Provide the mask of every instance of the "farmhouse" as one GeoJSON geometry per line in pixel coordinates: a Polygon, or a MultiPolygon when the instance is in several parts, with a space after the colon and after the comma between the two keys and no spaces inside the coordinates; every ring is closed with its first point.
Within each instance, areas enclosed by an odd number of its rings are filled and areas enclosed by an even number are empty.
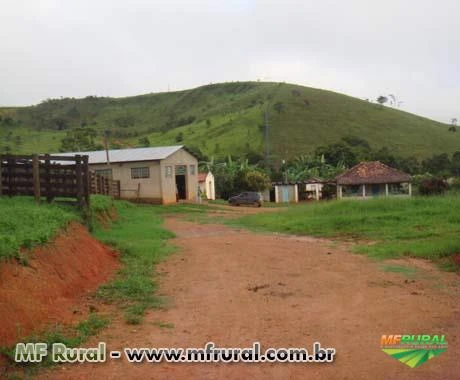
{"type": "Polygon", "coordinates": [[[105,150],[86,152],[61,153],[58,155],[89,155],[89,168],[101,175],[120,181],[120,198],[125,199],[133,199],[153,203],[173,203],[179,200],[185,200],[196,201],[198,184],[197,176],[197,159],[182,146],[165,146],[161,147],[153,147],[130,149],[109,150],[107,155],[105,150]]]}
{"type": "Polygon", "coordinates": [[[205,173],[206,172],[202,173],[199,173],[198,178],[198,182],[201,193],[206,196],[206,198],[211,200],[215,200],[215,181],[214,176],[211,172],[205,173]]]}
{"type": "Polygon", "coordinates": [[[411,196],[412,192],[411,185],[411,179],[410,175],[396,169],[390,167],[378,161],[371,162],[362,162],[336,177],[337,185],[337,198],[350,197],[357,197],[362,198],[378,196],[403,195],[407,195],[411,196]]]}

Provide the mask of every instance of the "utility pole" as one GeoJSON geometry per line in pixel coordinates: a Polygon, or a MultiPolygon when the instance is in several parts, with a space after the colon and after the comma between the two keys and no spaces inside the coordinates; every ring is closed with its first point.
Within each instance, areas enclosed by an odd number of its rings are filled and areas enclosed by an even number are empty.
{"type": "Polygon", "coordinates": [[[266,105],[264,112],[265,132],[265,166],[267,170],[269,167],[270,145],[269,147],[269,120],[268,109],[268,105],[266,105]]]}
{"type": "Polygon", "coordinates": [[[110,167],[109,151],[108,146],[109,145],[108,141],[108,137],[110,133],[110,131],[108,130],[104,130],[104,145],[106,153],[106,161],[107,167],[110,167]]]}

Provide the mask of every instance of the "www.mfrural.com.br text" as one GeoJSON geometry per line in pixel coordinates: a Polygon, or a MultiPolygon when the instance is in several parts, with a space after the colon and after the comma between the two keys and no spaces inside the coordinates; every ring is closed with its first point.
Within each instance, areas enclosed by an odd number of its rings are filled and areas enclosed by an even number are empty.
{"type": "Polygon", "coordinates": [[[252,347],[238,348],[216,347],[215,343],[209,342],[199,348],[125,348],[121,351],[113,350],[108,351],[105,342],[99,342],[97,347],[87,348],[72,348],[60,343],[55,343],[49,346],[45,343],[17,343],[15,353],[15,362],[23,362],[38,363],[49,357],[54,363],[100,363],[109,360],[118,360],[123,358],[131,363],[159,363],[163,362],[172,363],[233,363],[237,362],[254,363],[276,362],[287,363],[333,363],[336,352],[334,348],[324,347],[318,342],[313,343],[312,349],[300,348],[268,348],[263,351],[260,342],[253,342],[252,347]]]}

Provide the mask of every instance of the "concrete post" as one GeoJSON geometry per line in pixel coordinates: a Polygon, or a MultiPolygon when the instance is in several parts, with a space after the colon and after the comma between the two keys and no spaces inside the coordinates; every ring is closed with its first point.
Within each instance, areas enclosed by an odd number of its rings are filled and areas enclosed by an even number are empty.
{"type": "Polygon", "coordinates": [[[362,191],[362,197],[365,198],[366,196],[366,186],[367,185],[363,184],[362,191]]]}
{"type": "Polygon", "coordinates": [[[413,184],[409,183],[408,190],[409,196],[412,196],[412,185],[413,184]]]}
{"type": "Polygon", "coordinates": [[[389,195],[389,187],[387,183],[385,185],[385,194],[387,198],[389,195]]]}
{"type": "Polygon", "coordinates": [[[319,201],[319,184],[315,184],[316,200],[319,201]]]}
{"type": "Polygon", "coordinates": [[[294,190],[295,192],[295,202],[298,203],[298,184],[295,184],[294,190]]]}
{"type": "Polygon", "coordinates": [[[340,199],[342,198],[342,187],[341,185],[337,185],[337,198],[340,199]]]}

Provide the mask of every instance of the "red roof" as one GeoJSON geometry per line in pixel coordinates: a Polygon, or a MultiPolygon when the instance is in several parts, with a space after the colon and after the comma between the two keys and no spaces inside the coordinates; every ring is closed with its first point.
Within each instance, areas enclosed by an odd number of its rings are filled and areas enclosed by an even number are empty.
{"type": "Polygon", "coordinates": [[[208,173],[199,173],[198,176],[198,182],[205,182],[206,180],[206,176],[207,178],[208,173]]]}
{"type": "Polygon", "coordinates": [[[410,182],[411,178],[410,175],[396,169],[390,167],[378,161],[374,161],[370,162],[362,162],[336,177],[337,183],[339,185],[352,185],[371,184],[394,183],[410,182]]]}

